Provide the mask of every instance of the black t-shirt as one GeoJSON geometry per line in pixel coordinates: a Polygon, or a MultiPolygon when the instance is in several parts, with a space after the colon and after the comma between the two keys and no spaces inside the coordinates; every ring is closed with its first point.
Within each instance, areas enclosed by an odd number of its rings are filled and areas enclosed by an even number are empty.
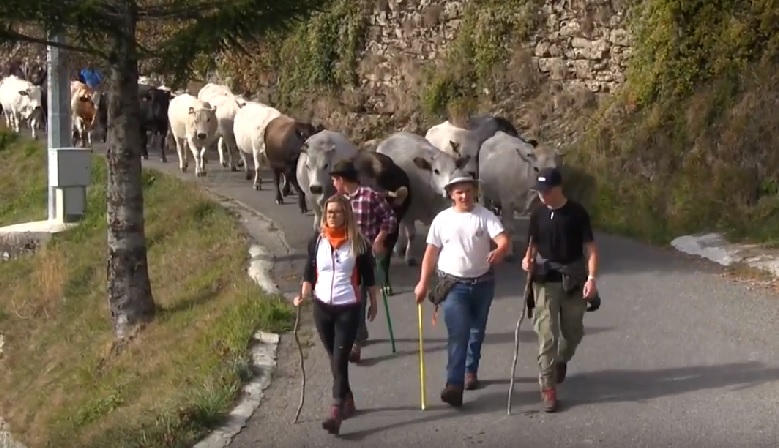
{"type": "MultiPolygon", "coordinates": [[[[564,206],[554,210],[544,206],[538,208],[532,212],[529,220],[528,239],[532,236],[540,256],[548,260],[563,264],[568,264],[576,261],[584,256],[584,244],[594,241],[594,237],[589,214],[581,204],[568,199],[564,206]]],[[[552,274],[546,281],[558,281],[559,274],[552,274]]]]}

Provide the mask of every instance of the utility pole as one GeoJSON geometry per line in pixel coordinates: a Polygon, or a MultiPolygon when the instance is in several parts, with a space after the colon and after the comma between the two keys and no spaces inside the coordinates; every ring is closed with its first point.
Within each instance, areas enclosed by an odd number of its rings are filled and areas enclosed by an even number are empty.
{"type": "MultiPolygon", "coordinates": [[[[84,148],[72,148],[71,139],[72,135],[70,86],[68,68],[65,62],[67,58],[64,50],[50,44],[47,48],[47,88],[48,110],[47,130],[48,156],[48,219],[62,222],[76,220],[83,216],[86,206],[86,188],[90,182],[91,159],[89,150],[84,148]]],[[[48,29],[49,41],[63,45],[66,41],[64,31],[48,29]]]]}

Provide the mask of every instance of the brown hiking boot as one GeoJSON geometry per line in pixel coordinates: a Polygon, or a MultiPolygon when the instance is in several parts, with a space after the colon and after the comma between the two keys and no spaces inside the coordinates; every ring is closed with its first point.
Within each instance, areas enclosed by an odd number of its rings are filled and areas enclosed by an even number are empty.
{"type": "Polygon", "coordinates": [[[459,387],[447,384],[445,388],[441,391],[440,397],[443,402],[448,404],[453,407],[462,407],[463,389],[459,387]]]}
{"type": "Polygon", "coordinates": [[[354,363],[359,363],[361,359],[361,347],[356,345],[355,345],[349,355],[349,362],[354,363]]]}
{"type": "Polygon", "coordinates": [[[559,362],[556,365],[556,380],[557,384],[561,383],[565,380],[567,372],[567,363],[559,362]]]}
{"type": "Polygon", "coordinates": [[[556,412],[558,405],[556,394],[556,390],[553,386],[552,388],[542,389],[541,393],[545,412],[550,413],[556,412]]]}
{"type": "Polygon", "coordinates": [[[356,407],[354,400],[353,394],[350,392],[343,402],[342,407],[342,415],[343,421],[353,416],[357,412],[356,407]]]}
{"type": "Polygon", "coordinates": [[[465,378],[464,384],[465,386],[465,390],[474,390],[478,388],[479,384],[477,376],[475,373],[466,373],[465,378]]]}
{"type": "Polygon", "coordinates": [[[322,423],[322,427],[330,434],[336,435],[339,434],[341,424],[343,419],[342,418],[340,407],[337,405],[331,405],[328,416],[322,423]]]}

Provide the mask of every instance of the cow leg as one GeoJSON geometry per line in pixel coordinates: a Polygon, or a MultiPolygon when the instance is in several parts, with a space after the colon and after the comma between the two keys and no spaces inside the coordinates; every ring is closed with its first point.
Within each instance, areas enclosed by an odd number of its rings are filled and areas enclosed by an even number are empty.
{"type": "Polygon", "coordinates": [[[38,128],[38,119],[36,118],[31,118],[29,123],[31,130],[31,135],[34,140],[37,140],[38,136],[37,132],[38,128]]]}
{"type": "Polygon", "coordinates": [[[301,187],[298,182],[294,170],[296,168],[288,167],[284,177],[291,183],[295,190],[298,196],[298,203],[300,211],[303,214],[307,213],[308,211],[306,195],[301,187]]]}
{"type": "Polygon", "coordinates": [[[253,186],[255,190],[261,190],[260,164],[260,160],[261,155],[258,149],[252,144],[252,150],[254,162],[254,179],[253,186]]]}
{"type": "MultiPolygon", "coordinates": [[[[141,155],[144,160],[148,160],[148,154],[149,136],[145,130],[142,130],[140,134],[140,147],[141,155]]],[[[151,134],[152,139],[154,136],[154,134],[151,134]]]]}
{"type": "Polygon", "coordinates": [[[273,178],[274,186],[276,194],[275,195],[275,199],[276,203],[280,205],[283,204],[283,199],[280,187],[280,183],[282,174],[281,170],[273,168],[273,178]]]}
{"type": "Polygon", "coordinates": [[[18,113],[14,112],[11,116],[11,128],[13,132],[18,133],[20,132],[19,123],[20,119],[18,113]]]}
{"type": "Polygon", "coordinates": [[[500,219],[506,232],[512,241],[508,248],[506,255],[504,259],[507,262],[511,262],[515,261],[514,250],[514,246],[513,242],[516,235],[516,222],[514,217],[515,205],[513,202],[507,202],[502,205],[502,212],[500,219]]]}
{"type": "Polygon", "coordinates": [[[196,169],[195,171],[196,177],[203,177],[206,175],[205,160],[205,154],[208,148],[207,144],[202,146],[203,147],[198,148],[194,141],[190,140],[189,144],[194,158],[195,158],[196,169]]]}
{"type": "Polygon", "coordinates": [[[219,159],[219,161],[222,167],[226,167],[228,166],[227,162],[225,158],[224,149],[224,145],[225,145],[223,136],[220,136],[217,143],[217,148],[219,159]]]}
{"type": "Polygon", "coordinates": [[[244,151],[239,149],[240,153],[239,151],[240,156],[243,166],[246,180],[251,180],[252,176],[251,173],[247,159],[247,155],[244,151]]]}
{"type": "Polygon", "coordinates": [[[188,165],[188,155],[184,146],[188,143],[183,139],[178,137],[174,137],[175,142],[179,160],[179,165],[181,172],[186,172],[188,165]]]}
{"type": "MultiPolygon", "coordinates": [[[[416,237],[415,221],[404,221],[402,224],[404,232],[406,236],[406,240],[405,249],[402,253],[405,263],[409,266],[414,266],[418,263],[412,254],[412,249],[413,243],[416,237]]],[[[402,249],[402,246],[398,248],[402,249]]]]}

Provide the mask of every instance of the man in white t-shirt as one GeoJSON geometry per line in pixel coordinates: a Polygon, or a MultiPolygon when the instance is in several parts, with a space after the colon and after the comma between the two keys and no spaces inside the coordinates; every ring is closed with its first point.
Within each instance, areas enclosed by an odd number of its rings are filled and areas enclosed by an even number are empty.
{"type": "Polygon", "coordinates": [[[436,215],[429,229],[426,249],[421,267],[420,279],[415,289],[416,300],[420,304],[428,294],[430,277],[436,269],[440,285],[452,284],[441,305],[448,334],[448,359],[446,375],[446,385],[441,394],[441,400],[455,407],[462,406],[463,389],[471,390],[478,387],[477,375],[489,312],[495,291],[494,266],[502,261],[509,247],[510,240],[499,220],[491,211],[476,203],[478,181],[464,173],[454,173],[445,190],[454,205],[436,215]],[[491,250],[492,241],[497,245],[497,249],[491,250]]]}

